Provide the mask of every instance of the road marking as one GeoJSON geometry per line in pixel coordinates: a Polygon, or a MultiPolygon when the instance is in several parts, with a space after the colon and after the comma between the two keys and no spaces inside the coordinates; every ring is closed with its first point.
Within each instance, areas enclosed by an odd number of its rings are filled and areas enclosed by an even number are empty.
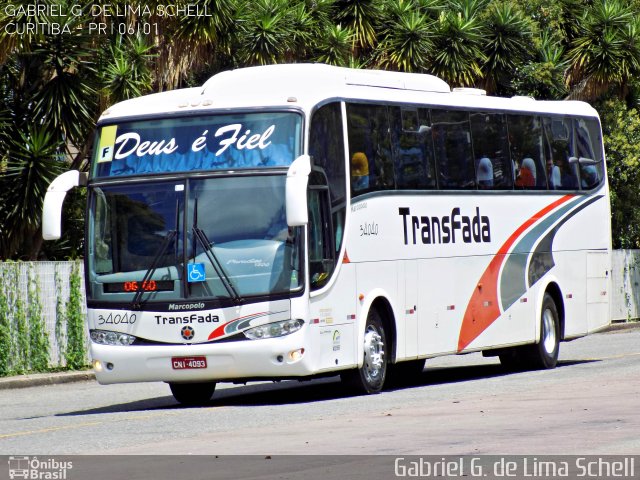
{"type": "Polygon", "coordinates": [[[63,430],[79,428],[102,425],[107,423],[111,424],[117,422],[136,420],[143,420],[156,417],[170,415],[181,415],[181,412],[162,412],[154,414],[137,415],[139,416],[131,415],[119,419],[106,421],[90,422],[81,423],[70,425],[66,425],[55,427],[4,434],[0,434],[0,439],[11,438],[15,437],[54,432],[63,430]]]}
{"type": "Polygon", "coordinates": [[[0,434],[0,439],[7,438],[45,433],[68,429],[85,427],[86,426],[92,426],[99,425],[106,422],[89,422],[85,423],[72,425],[68,425],[28,431],[18,432],[6,434],[0,434]]]}
{"type": "Polygon", "coordinates": [[[585,361],[598,361],[614,359],[618,359],[628,357],[636,356],[640,356],[640,352],[636,352],[632,353],[622,354],[610,356],[597,358],[587,358],[583,360],[585,361]]]}

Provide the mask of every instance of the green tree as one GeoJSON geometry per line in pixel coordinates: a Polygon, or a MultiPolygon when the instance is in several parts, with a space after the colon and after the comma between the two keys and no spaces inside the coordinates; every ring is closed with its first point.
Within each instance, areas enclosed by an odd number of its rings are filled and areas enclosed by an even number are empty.
{"type": "Polygon", "coordinates": [[[239,64],[244,65],[262,65],[278,63],[282,63],[287,59],[290,52],[296,50],[295,35],[292,19],[292,11],[287,0],[257,0],[254,2],[248,3],[239,11],[236,52],[236,57],[239,64]]]}
{"type": "Polygon", "coordinates": [[[352,33],[348,28],[344,28],[340,25],[329,25],[318,44],[317,52],[315,58],[317,62],[340,66],[347,66],[351,58],[352,33]]]}
{"type": "Polygon", "coordinates": [[[568,67],[568,62],[564,55],[564,49],[560,40],[545,31],[539,40],[540,46],[534,59],[521,66],[514,78],[512,84],[516,94],[530,96],[542,100],[557,100],[565,97],[568,92],[565,82],[565,73],[568,67]]]}
{"type": "Polygon", "coordinates": [[[4,174],[0,179],[0,210],[2,233],[0,240],[0,257],[10,258],[15,251],[21,252],[32,261],[36,259],[42,243],[40,227],[41,210],[45,193],[52,180],[66,168],[60,157],[59,144],[47,127],[27,127],[25,132],[18,132],[15,139],[11,139],[8,145],[9,151],[4,174]]]}
{"type": "Polygon", "coordinates": [[[640,196],[640,159],[638,149],[640,142],[640,115],[637,109],[628,107],[623,101],[617,99],[605,100],[597,106],[602,118],[603,132],[603,139],[607,156],[612,215],[613,248],[640,248],[640,207],[637,200],[640,196]]]}
{"type": "Polygon", "coordinates": [[[453,87],[474,86],[482,77],[481,65],[486,62],[487,57],[482,50],[483,29],[480,20],[474,15],[468,18],[460,12],[449,10],[441,13],[435,25],[433,56],[430,61],[429,72],[445,80],[453,87]]]}
{"type": "MultiPolygon", "coordinates": [[[[55,176],[69,168],[76,168],[83,163],[90,148],[94,121],[98,107],[97,83],[98,79],[95,63],[101,40],[79,28],[85,17],[71,15],[54,18],[43,17],[41,21],[58,23],[69,32],[56,35],[8,35],[6,28],[0,36],[0,50],[4,61],[0,66],[0,109],[4,135],[0,135],[1,176],[0,181],[0,258],[16,258],[37,259],[41,248],[40,221],[44,193],[55,176]]],[[[2,9],[0,27],[15,19],[9,16],[6,9],[2,9]]],[[[19,21],[34,21],[33,17],[25,17],[19,21]]]]}
{"type": "Polygon", "coordinates": [[[572,97],[593,100],[597,99],[612,87],[617,87],[624,97],[630,79],[640,73],[640,31],[637,20],[629,5],[619,0],[598,0],[577,19],[578,32],[572,41],[568,56],[571,66],[568,77],[572,97]]]}
{"type": "Polygon", "coordinates": [[[337,0],[336,5],[337,14],[334,21],[350,29],[353,33],[352,42],[352,46],[354,57],[363,56],[367,56],[376,46],[378,42],[378,33],[384,23],[383,2],[376,0],[337,0]]]}
{"type": "Polygon", "coordinates": [[[533,24],[516,5],[508,2],[500,2],[491,5],[484,21],[484,44],[482,48],[486,56],[486,60],[482,68],[484,79],[484,87],[489,94],[508,95],[513,95],[512,80],[514,76],[532,57],[533,31],[533,24]]]}
{"type": "Polygon", "coordinates": [[[431,36],[432,25],[426,13],[421,13],[411,0],[394,0],[389,3],[386,14],[388,24],[382,33],[382,38],[376,51],[377,64],[386,69],[408,72],[421,72],[426,70],[433,47],[431,36]]]}

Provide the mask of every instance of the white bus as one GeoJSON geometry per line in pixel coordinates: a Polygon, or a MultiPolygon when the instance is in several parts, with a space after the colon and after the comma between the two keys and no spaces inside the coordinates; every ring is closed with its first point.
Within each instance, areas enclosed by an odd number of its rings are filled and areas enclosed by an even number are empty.
{"type": "Polygon", "coordinates": [[[88,188],[86,259],[86,286],[91,355],[99,383],[166,381],[177,401],[190,405],[209,401],[217,382],[304,378],[340,374],[345,382],[368,394],[381,391],[387,379],[421,371],[427,357],[483,351],[511,368],[554,368],[560,343],[602,328],[609,323],[610,208],[601,132],[597,111],[581,101],[545,102],[523,97],[495,98],[473,89],[454,89],[431,75],[345,69],[313,63],[245,68],[217,74],[200,87],[150,95],[113,105],[100,117],[89,176],[68,171],[52,183],[45,202],[44,235],[48,239],[60,236],[60,209],[66,191],[80,183],[88,188]]]}

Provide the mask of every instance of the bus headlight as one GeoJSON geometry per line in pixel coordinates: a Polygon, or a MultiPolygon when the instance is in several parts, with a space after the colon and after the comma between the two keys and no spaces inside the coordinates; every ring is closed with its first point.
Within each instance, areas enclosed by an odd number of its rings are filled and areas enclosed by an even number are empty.
{"type": "Polygon", "coordinates": [[[254,340],[258,339],[279,337],[291,334],[301,329],[304,324],[304,321],[300,319],[290,319],[284,321],[276,322],[252,328],[243,332],[248,339],[254,340]]]}
{"type": "Polygon", "coordinates": [[[90,330],[90,336],[91,340],[96,343],[106,345],[122,346],[126,346],[130,345],[135,341],[136,337],[124,333],[118,332],[99,330],[90,330]]]}

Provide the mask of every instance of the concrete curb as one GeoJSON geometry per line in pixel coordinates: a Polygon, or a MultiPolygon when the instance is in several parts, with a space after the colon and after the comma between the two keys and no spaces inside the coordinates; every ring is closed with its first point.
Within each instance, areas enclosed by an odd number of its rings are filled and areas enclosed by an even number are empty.
{"type": "Polygon", "coordinates": [[[636,329],[640,328],[640,321],[633,321],[629,322],[625,322],[613,323],[604,329],[599,331],[598,333],[605,333],[618,331],[623,330],[636,329]]]}
{"type": "Polygon", "coordinates": [[[84,381],[95,380],[95,376],[93,371],[88,371],[66,372],[47,373],[37,374],[32,374],[0,378],[0,390],[22,388],[38,386],[63,384],[67,383],[84,381]]]}

